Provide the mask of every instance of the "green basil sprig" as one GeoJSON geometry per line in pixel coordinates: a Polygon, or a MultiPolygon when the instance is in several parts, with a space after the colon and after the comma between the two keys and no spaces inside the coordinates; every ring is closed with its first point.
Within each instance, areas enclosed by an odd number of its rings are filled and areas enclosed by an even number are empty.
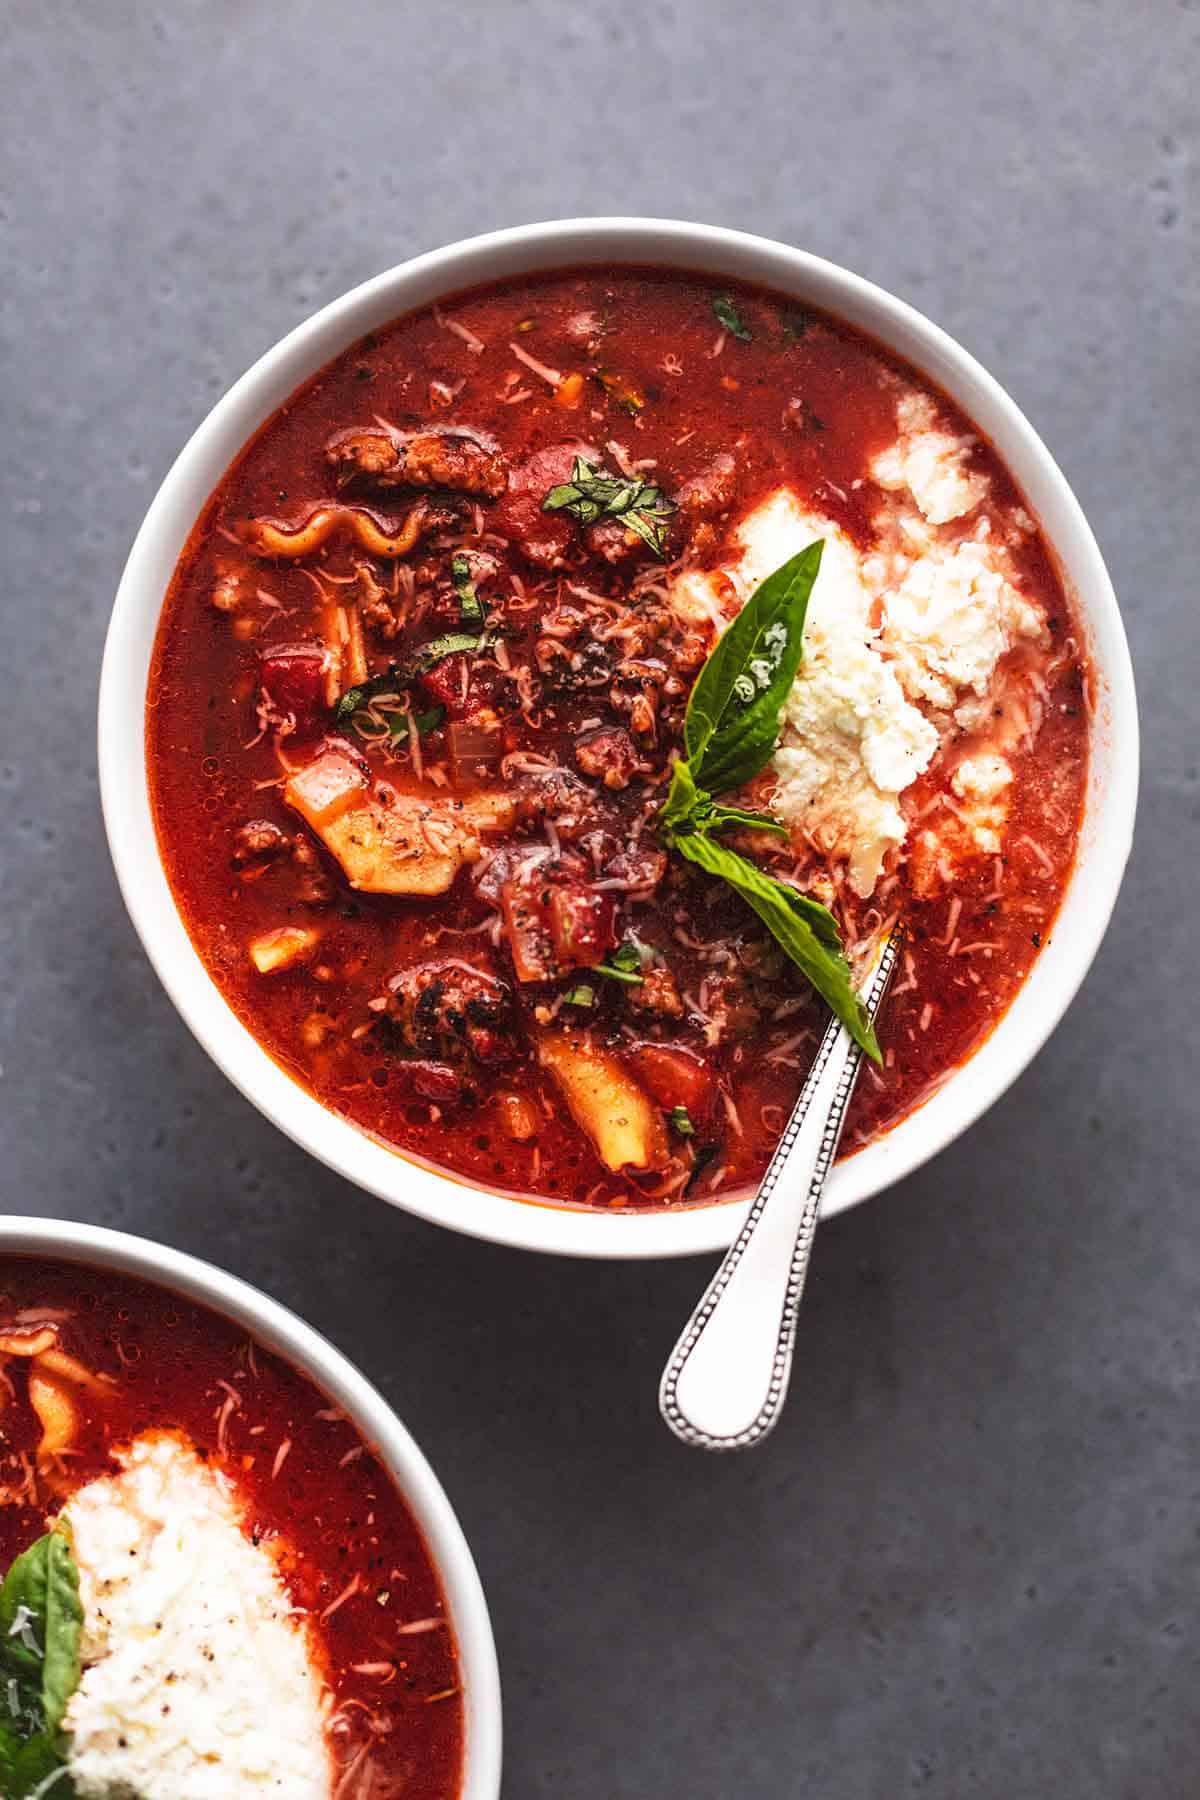
{"type": "Polygon", "coordinates": [[[68,1702],[77,1687],[81,1673],[80,1644],[83,1617],[76,1565],[66,1536],[54,1530],[38,1540],[13,1562],[0,1589],[0,1790],[8,1800],[24,1800],[35,1793],[57,1800],[70,1800],[75,1791],[66,1770],[66,1743],[61,1727],[68,1702]]]}
{"type": "Polygon", "coordinates": [[[883,1060],[871,1022],[854,989],[836,921],[826,907],[771,876],[717,840],[714,834],[737,824],[787,834],[780,822],[745,808],[723,805],[713,796],[743,785],[765,766],[776,747],[782,708],[802,660],[804,625],[809,597],[820,567],[823,544],[817,540],[764,580],[718,641],[693,686],[684,723],[684,756],[675,762],[670,789],[658,825],[667,847],[737,891],[870,1057],[883,1060]]]}

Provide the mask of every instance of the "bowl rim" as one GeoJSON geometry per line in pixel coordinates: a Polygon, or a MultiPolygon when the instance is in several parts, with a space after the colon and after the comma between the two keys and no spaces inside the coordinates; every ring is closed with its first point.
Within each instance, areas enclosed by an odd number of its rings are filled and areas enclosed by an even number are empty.
{"type": "Polygon", "coordinates": [[[502,1757],[502,1702],[496,1651],[486,1599],[470,1548],[448,1497],[422,1450],[381,1393],[339,1349],[289,1308],[215,1264],[142,1237],[108,1228],[54,1218],[7,1216],[0,1219],[0,1254],[73,1262],[137,1277],[201,1304],[240,1326],[307,1376],[343,1408],[367,1443],[376,1451],[420,1527],[442,1586],[454,1631],[463,1678],[464,1752],[460,1800],[499,1800],[502,1757]]]}
{"type": "Polygon", "coordinates": [[[1093,787],[1084,826],[1091,825],[1086,905],[1079,898],[1080,852],[1058,920],[1074,895],[1070,936],[1058,929],[991,1033],[924,1103],[886,1134],[836,1167],[825,1190],[824,1217],[864,1200],[912,1172],[953,1141],[1003,1094],[1047,1040],[1085,977],[1108,925],[1132,842],[1138,778],[1138,722],[1132,668],[1117,601],[1094,536],[1068,483],[1037,433],[1003,387],[955,340],[902,299],[821,257],[754,234],[684,221],[618,217],[568,219],[521,225],[465,239],[408,259],[358,285],[303,320],[267,351],[221,397],[181,450],[145,514],[119,584],[105,647],[99,694],[98,761],[104,821],[118,882],[134,927],[172,1001],[212,1059],[258,1109],[319,1160],[359,1186],[421,1217],[484,1240],[557,1254],[632,1259],[712,1252],[728,1247],[747,1214],[748,1199],[691,1208],[615,1214],[494,1194],[405,1158],[327,1109],[273,1062],[220,994],[181,923],[158,854],[145,779],[144,705],[150,650],[171,569],[209,496],[242,446],[298,385],[366,332],[439,296],[524,273],[608,263],[655,265],[758,281],[845,318],[948,392],[991,441],[1025,493],[1083,615],[1114,750],[1096,788],[1097,722],[1093,720],[1093,787]]]}

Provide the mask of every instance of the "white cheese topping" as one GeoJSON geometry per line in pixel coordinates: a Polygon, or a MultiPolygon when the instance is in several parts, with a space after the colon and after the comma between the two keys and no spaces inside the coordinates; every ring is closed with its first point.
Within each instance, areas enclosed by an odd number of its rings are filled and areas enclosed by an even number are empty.
{"type": "Polygon", "coordinates": [[[980,696],[986,692],[1000,658],[1020,639],[1040,641],[1046,629],[1040,611],[1019,594],[1002,572],[999,556],[984,536],[949,549],[938,548],[912,562],[897,586],[885,595],[882,642],[909,697],[947,711],[953,707],[960,691],[967,689],[980,696]]]}
{"type": "Polygon", "coordinates": [[[324,1737],[322,1687],[310,1660],[308,1643],[268,1551],[245,1538],[230,1488],[180,1437],[158,1432],[138,1439],[121,1455],[121,1474],[95,1480],[78,1491],[62,1511],[73,1540],[85,1616],[82,1679],[65,1715],[71,1742],[69,1771],[82,1800],[223,1800],[260,1795],[276,1800],[329,1800],[332,1766],[324,1737]]]}
{"type": "Polygon", "coordinates": [[[875,459],[870,472],[878,485],[889,491],[908,490],[926,521],[936,526],[957,519],[974,509],[988,493],[990,484],[987,476],[971,471],[966,465],[975,440],[968,436],[956,436],[937,427],[935,407],[927,395],[913,393],[905,396],[897,406],[898,441],[875,459]]]}
{"type": "MultiPolygon", "coordinates": [[[[825,852],[846,858],[852,887],[863,896],[874,890],[886,852],[902,842],[907,828],[896,798],[928,765],[939,743],[937,729],[906,699],[895,672],[877,651],[877,634],[870,624],[872,597],[864,583],[857,554],[842,532],[828,521],[805,513],[793,491],[781,487],[743,520],[734,537],[740,553],[723,570],[742,604],[767,575],[818,537],[824,539],[822,562],[806,616],[804,661],[783,712],[783,731],[773,762],[778,779],[772,805],[782,818],[797,826],[825,852]]],[[[705,610],[701,584],[716,594],[721,579],[693,574],[682,577],[692,617],[705,610]]]]}
{"type": "Polygon", "coordinates": [[[875,482],[896,496],[876,518],[877,546],[862,555],[838,526],[805,510],[797,493],[783,485],[743,518],[733,534],[733,551],[716,571],[686,570],[671,583],[671,604],[687,623],[720,632],[765,578],[818,537],[825,540],[821,568],[809,602],[801,668],[782,711],[770,804],[779,817],[825,856],[845,863],[850,887],[862,898],[874,892],[888,853],[905,844],[909,826],[902,798],[946,743],[969,739],[935,824],[920,830],[912,852],[923,884],[949,879],[948,871],[965,857],[999,853],[1009,812],[1011,768],[998,753],[1032,741],[1042,717],[1035,662],[1050,641],[1043,612],[1019,591],[1005,541],[1033,528],[1021,508],[985,508],[990,479],[969,466],[975,439],[944,430],[930,396],[910,391],[897,405],[898,440],[871,465],[875,482]],[[946,524],[978,509],[966,536],[946,524]]]}
{"type": "Polygon", "coordinates": [[[1010,765],[999,755],[987,753],[963,759],[955,771],[950,784],[959,798],[991,800],[998,796],[1012,782],[1013,773],[1010,765]]]}

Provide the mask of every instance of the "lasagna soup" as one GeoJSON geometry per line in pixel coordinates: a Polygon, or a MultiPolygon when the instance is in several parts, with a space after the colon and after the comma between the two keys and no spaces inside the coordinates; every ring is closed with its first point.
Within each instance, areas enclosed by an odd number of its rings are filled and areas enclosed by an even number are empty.
{"type": "Polygon", "coordinates": [[[402,1153],[500,1191],[604,1208],[711,1202],[761,1175],[834,1006],[869,1049],[842,1147],[847,1155],[915,1108],[994,1027],[1052,929],[1076,845],[1088,755],[1087,669],[1080,631],[1038,528],[997,455],[942,393],[858,332],[768,291],[654,269],[601,269],[523,279],[447,298],[362,340],[296,393],[244,450],[197,522],[165,602],[147,698],[148,763],[161,853],[181,914],[212,977],[263,1047],[327,1106],[402,1153]],[[899,921],[906,941],[875,1042],[852,995],[876,943],[899,921]]]}
{"type": "Polygon", "coordinates": [[[248,1800],[257,1794],[276,1800],[454,1800],[461,1790],[462,1718],[457,1656],[439,1582],[419,1530],[383,1467],[346,1418],[305,1378],[220,1317],[140,1281],[32,1259],[0,1259],[0,1791],[10,1800],[248,1800]]]}

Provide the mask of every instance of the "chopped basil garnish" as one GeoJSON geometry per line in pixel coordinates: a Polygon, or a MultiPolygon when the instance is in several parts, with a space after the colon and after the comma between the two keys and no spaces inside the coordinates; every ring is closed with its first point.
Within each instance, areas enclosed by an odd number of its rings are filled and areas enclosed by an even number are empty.
{"type": "MultiPolygon", "coordinates": [[[[412,722],[419,737],[423,737],[440,725],[445,717],[445,706],[438,705],[412,715],[412,722]]],[[[388,736],[391,743],[397,745],[408,741],[410,735],[408,714],[404,713],[396,713],[390,717],[388,728],[388,736]]]]}
{"type": "Polygon", "coordinates": [[[417,651],[410,666],[413,673],[423,673],[440,661],[453,654],[477,651],[483,643],[483,635],[478,633],[450,632],[428,642],[417,651]]]}
{"type": "Polygon", "coordinates": [[[452,558],[451,571],[454,588],[459,601],[460,615],[463,624],[482,627],[485,621],[485,611],[483,603],[477,594],[471,577],[469,561],[465,555],[457,552],[452,558]]]}
{"type": "Polygon", "coordinates": [[[404,684],[404,677],[394,662],[384,671],[345,691],[338,700],[335,711],[335,719],[340,722],[351,718],[353,714],[361,710],[380,693],[398,692],[404,684]]]}
{"type": "Polygon", "coordinates": [[[52,1531],[39,1539],[13,1562],[0,1589],[0,1791],[10,1800],[24,1800],[35,1794],[70,1800],[75,1792],[66,1771],[65,1743],[60,1725],[80,1677],[80,1642],[83,1614],[79,1598],[78,1573],[69,1543],[61,1532],[52,1531]]]}
{"type": "Polygon", "coordinates": [[[671,1109],[668,1115],[669,1122],[677,1133],[686,1138],[695,1137],[695,1128],[686,1107],[679,1103],[671,1109]]]}
{"type": "Polygon", "coordinates": [[[675,506],[658,488],[637,478],[614,477],[594,468],[582,456],[576,456],[570,480],[551,488],[543,499],[542,509],[547,511],[564,510],[585,526],[606,518],[613,518],[635,533],[659,558],[665,554],[665,530],[675,506]]]}
{"type": "Polygon", "coordinates": [[[638,948],[633,942],[626,941],[606,959],[600,963],[592,966],[592,972],[628,985],[643,985],[645,978],[642,971],[642,958],[638,948]]]}
{"type": "Polygon", "coordinates": [[[712,796],[742,786],[763,768],[776,747],[781,710],[802,659],[804,624],[808,600],[820,566],[822,544],[819,540],[783,565],[762,583],[716,644],[694,684],[684,718],[684,756],[677,761],[658,827],[667,847],[736,890],[867,1053],[877,1062],[882,1060],[874,1031],[854,987],[835,918],[824,906],[768,874],[712,835],[733,825],[780,830],[778,823],[743,808],[722,806],[712,796]]]}
{"type": "Polygon", "coordinates": [[[712,301],[712,309],[720,324],[735,338],[743,342],[752,342],[752,334],[743,322],[732,301],[728,296],[715,296],[712,301]]]}

